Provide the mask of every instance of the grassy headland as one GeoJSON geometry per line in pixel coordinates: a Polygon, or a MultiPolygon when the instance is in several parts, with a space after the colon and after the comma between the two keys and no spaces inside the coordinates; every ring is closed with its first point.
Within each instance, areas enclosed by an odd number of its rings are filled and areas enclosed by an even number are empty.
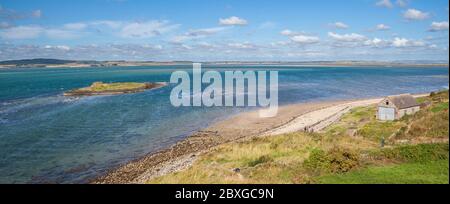
{"type": "Polygon", "coordinates": [[[353,109],[342,117],[339,121],[319,133],[305,133],[301,132],[276,136],[258,137],[247,141],[235,142],[221,145],[201,156],[192,166],[185,170],[149,180],[148,183],[448,183],[449,177],[448,168],[449,158],[448,133],[449,135],[448,91],[432,94],[428,97],[418,98],[419,102],[426,104],[419,112],[414,115],[405,117],[399,120],[388,122],[377,121],[375,117],[376,107],[370,106],[353,109]],[[382,140],[385,145],[381,147],[382,140]]]}

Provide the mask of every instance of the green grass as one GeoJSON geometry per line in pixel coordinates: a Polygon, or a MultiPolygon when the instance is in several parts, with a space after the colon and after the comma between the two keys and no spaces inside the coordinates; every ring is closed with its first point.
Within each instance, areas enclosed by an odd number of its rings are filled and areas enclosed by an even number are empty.
{"type": "Polygon", "coordinates": [[[312,138],[302,133],[288,134],[278,137],[256,138],[249,141],[236,143],[224,144],[197,160],[194,165],[184,171],[160,177],[149,181],[149,183],[292,183],[291,179],[296,171],[296,167],[308,156],[310,147],[316,145],[312,138]],[[237,174],[232,171],[235,168],[240,168],[240,173],[237,174]]]}
{"type": "MultiPolygon", "coordinates": [[[[374,184],[381,183],[448,183],[449,143],[437,143],[435,144],[428,144],[408,145],[398,146],[393,148],[377,149],[367,155],[366,158],[373,158],[367,160],[367,165],[361,169],[348,172],[344,172],[331,174],[323,174],[315,178],[315,182],[322,183],[372,183],[374,184]],[[390,165],[380,166],[380,163],[392,163],[390,165]]],[[[320,158],[327,158],[325,155],[320,158]]]]}
{"type": "Polygon", "coordinates": [[[391,148],[386,148],[369,153],[372,158],[379,159],[386,159],[399,161],[404,162],[422,162],[447,159],[448,161],[449,155],[449,143],[430,143],[428,144],[406,145],[398,146],[391,148]]]}
{"type": "Polygon", "coordinates": [[[351,172],[350,173],[329,175],[318,178],[318,183],[339,184],[449,184],[449,159],[443,160],[424,162],[407,163],[384,166],[369,167],[364,169],[351,172]]]}
{"type": "Polygon", "coordinates": [[[405,126],[405,122],[400,120],[396,121],[389,121],[381,122],[376,119],[376,106],[368,106],[366,107],[360,107],[350,110],[350,112],[344,115],[339,122],[336,123],[325,129],[325,134],[331,136],[348,136],[350,130],[354,130],[355,136],[359,136],[378,142],[383,138],[387,138],[394,134],[397,130],[404,126],[405,126]]]}
{"type": "Polygon", "coordinates": [[[366,124],[357,131],[357,135],[360,136],[377,141],[381,141],[379,140],[383,138],[388,138],[392,135],[399,129],[405,125],[402,122],[398,121],[387,121],[383,122],[375,121],[371,121],[371,122],[366,124]]]}
{"type": "Polygon", "coordinates": [[[84,88],[81,90],[88,91],[93,91],[97,92],[106,91],[114,91],[129,90],[134,89],[145,88],[146,84],[144,83],[129,82],[113,83],[105,83],[97,82],[88,87],[84,88]]]}
{"type": "Polygon", "coordinates": [[[450,109],[449,108],[449,102],[442,102],[444,103],[440,103],[435,106],[431,108],[431,111],[434,113],[446,110],[450,109]]]}
{"type": "Polygon", "coordinates": [[[418,97],[420,98],[416,98],[417,103],[420,103],[418,104],[428,102],[430,101],[429,97],[418,97]]]}
{"type": "Polygon", "coordinates": [[[356,168],[360,165],[360,156],[359,152],[348,149],[337,147],[335,147],[326,152],[322,150],[312,150],[310,155],[308,159],[304,161],[303,166],[310,171],[317,174],[318,173],[323,172],[342,173],[350,171],[356,168]]]}
{"type": "Polygon", "coordinates": [[[273,160],[270,156],[266,155],[264,155],[254,160],[251,160],[248,164],[249,167],[253,167],[257,165],[269,162],[273,160]]]}
{"type": "Polygon", "coordinates": [[[449,118],[448,109],[442,109],[444,103],[439,103],[433,108],[420,111],[413,116],[411,116],[409,120],[411,120],[410,124],[411,124],[408,132],[399,132],[396,136],[396,138],[407,138],[428,137],[439,138],[448,137],[449,133],[449,128],[448,124],[449,118]]]}

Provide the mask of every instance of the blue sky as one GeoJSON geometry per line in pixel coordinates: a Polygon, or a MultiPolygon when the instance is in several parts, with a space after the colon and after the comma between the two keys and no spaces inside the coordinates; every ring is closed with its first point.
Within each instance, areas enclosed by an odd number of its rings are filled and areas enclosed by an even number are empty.
{"type": "Polygon", "coordinates": [[[447,0],[317,0],[313,1],[287,0],[270,1],[234,0],[169,0],[161,1],[127,0],[80,0],[74,1],[52,0],[1,0],[0,5],[0,60],[43,57],[48,58],[108,60],[154,60],[158,61],[177,60],[209,61],[220,60],[254,60],[277,61],[330,60],[448,60],[449,14],[447,0]]]}

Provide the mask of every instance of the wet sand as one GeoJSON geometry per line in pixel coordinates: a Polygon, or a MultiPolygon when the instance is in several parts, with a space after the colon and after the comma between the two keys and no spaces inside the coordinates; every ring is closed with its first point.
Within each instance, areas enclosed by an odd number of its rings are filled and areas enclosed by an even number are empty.
{"type": "Polygon", "coordinates": [[[105,175],[96,179],[91,183],[144,183],[150,179],[187,168],[194,162],[199,155],[218,145],[226,143],[259,136],[269,136],[300,131],[319,131],[336,121],[344,114],[352,108],[378,103],[382,98],[371,99],[321,102],[305,103],[283,106],[279,108],[277,116],[270,118],[260,118],[258,111],[245,112],[237,115],[226,120],[219,122],[188,137],[184,140],[164,150],[150,154],[139,159],[131,162],[111,171],[105,175]]]}

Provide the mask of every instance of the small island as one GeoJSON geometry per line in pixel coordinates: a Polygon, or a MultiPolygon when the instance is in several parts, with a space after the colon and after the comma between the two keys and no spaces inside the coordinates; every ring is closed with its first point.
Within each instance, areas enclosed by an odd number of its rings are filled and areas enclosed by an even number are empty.
{"type": "Polygon", "coordinates": [[[142,83],[132,82],[107,83],[99,82],[94,82],[91,86],[77,89],[69,91],[64,93],[64,96],[83,96],[106,95],[113,95],[142,92],[146,90],[159,88],[163,87],[167,85],[167,83],[163,82],[142,83]]]}

